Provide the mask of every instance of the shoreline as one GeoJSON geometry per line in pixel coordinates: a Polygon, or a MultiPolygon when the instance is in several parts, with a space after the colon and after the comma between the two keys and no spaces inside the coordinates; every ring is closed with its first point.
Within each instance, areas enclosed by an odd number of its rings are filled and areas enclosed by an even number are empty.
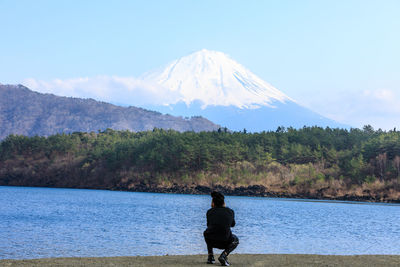
{"type": "Polygon", "coordinates": [[[302,194],[294,193],[269,191],[265,186],[259,185],[242,186],[231,188],[233,187],[218,185],[212,187],[200,185],[181,185],[175,184],[169,187],[157,185],[149,185],[141,183],[136,185],[133,187],[128,188],[122,187],[105,187],[91,186],[93,187],[85,186],[81,187],[65,186],[28,185],[0,185],[0,186],[23,187],[61,188],[70,189],[78,189],[101,190],[113,191],[130,192],[160,193],[175,194],[200,195],[208,195],[214,190],[218,191],[227,196],[237,196],[258,197],[305,200],[342,201],[356,202],[363,203],[377,203],[400,204],[400,199],[390,199],[382,197],[378,198],[371,196],[359,196],[347,194],[340,196],[329,196],[323,195],[323,192],[319,192],[312,194],[306,193],[302,194]]]}
{"type": "Polygon", "coordinates": [[[345,201],[368,203],[400,203],[400,199],[389,199],[382,197],[378,199],[378,198],[371,196],[359,196],[347,194],[342,196],[329,196],[323,195],[323,192],[318,192],[314,194],[305,193],[303,194],[284,192],[269,191],[265,186],[259,185],[242,186],[231,188],[233,187],[217,185],[213,187],[198,185],[189,186],[185,185],[174,185],[170,187],[156,186],[151,186],[143,184],[139,184],[134,187],[128,189],[122,188],[113,188],[109,190],[116,191],[143,192],[156,193],[169,193],[180,194],[203,195],[208,195],[214,190],[218,191],[227,196],[237,196],[260,197],[291,199],[318,200],[345,201]]]}
{"type": "MultiPolygon", "coordinates": [[[[400,255],[324,255],[302,254],[233,254],[228,257],[232,266],[361,266],[400,266],[400,255]]],[[[22,260],[0,260],[0,266],[144,266],[201,266],[221,266],[218,262],[213,265],[206,264],[206,255],[177,255],[171,256],[168,255],[164,256],[141,256],[103,257],[49,258],[22,260]]]]}

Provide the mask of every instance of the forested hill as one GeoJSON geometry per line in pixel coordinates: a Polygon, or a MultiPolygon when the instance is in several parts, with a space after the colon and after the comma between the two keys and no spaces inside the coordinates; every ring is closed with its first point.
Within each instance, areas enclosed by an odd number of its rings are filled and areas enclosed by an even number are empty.
{"type": "Polygon", "coordinates": [[[43,94],[32,91],[21,85],[0,85],[0,140],[11,134],[21,134],[29,136],[38,135],[48,136],[49,135],[63,132],[68,133],[77,131],[84,132],[103,130],[110,128],[118,130],[124,130],[139,131],[150,130],[154,128],[173,129],[179,131],[210,131],[218,129],[219,126],[202,117],[193,117],[189,119],[167,115],[135,107],[122,107],[89,99],[83,99],[67,97],[61,97],[49,94],[43,94]]]}
{"type": "Polygon", "coordinates": [[[107,130],[102,132],[59,134],[47,137],[28,137],[11,135],[0,143],[0,185],[41,186],[163,192],[206,193],[215,188],[229,194],[355,200],[400,202],[400,131],[374,131],[369,125],[361,129],[337,129],[313,127],[307,127],[300,129],[279,129],[275,132],[250,133],[219,130],[211,132],[183,132],[159,130],[136,132],[107,130]]]}

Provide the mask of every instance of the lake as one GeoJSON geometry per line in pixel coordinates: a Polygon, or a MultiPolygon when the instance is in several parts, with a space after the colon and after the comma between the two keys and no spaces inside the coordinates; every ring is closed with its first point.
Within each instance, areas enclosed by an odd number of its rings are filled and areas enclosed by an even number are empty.
{"type": "MultiPolygon", "coordinates": [[[[206,226],[205,215],[210,206],[211,197],[203,195],[189,195],[123,192],[95,190],[16,187],[0,186],[0,259],[18,259],[52,257],[86,257],[182,254],[207,254],[202,234],[206,226]]],[[[400,205],[392,204],[378,204],[331,201],[318,201],[226,196],[226,204],[235,211],[236,225],[232,230],[240,238],[240,244],[234,253],[280,253],[350,255],[357,254],[400,254],[400,205]]]]}

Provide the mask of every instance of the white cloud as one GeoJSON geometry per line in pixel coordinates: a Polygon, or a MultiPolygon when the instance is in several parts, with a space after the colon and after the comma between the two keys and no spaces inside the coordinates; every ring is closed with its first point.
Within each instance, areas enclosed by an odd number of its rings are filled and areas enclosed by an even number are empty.
{"type": "Polygon", "coordinates": [[[376,90],[364,90],[362,95],[368,98],[377,99],[385,101],[391,101],[395,96],[394,92],[390,90],[384,89],[380,89],[376,90]]]}
{"type": "Polygon", "coordinates": [[[173,92],[156,84],[139,79],[131,77],[105,76],[97,76],[92,78],[86,77],[61,80],[62,79],[55,79],[51,81],[45,81],[33,79],[26,79],[22,84],[33,90],[44,93],[51,93],[57,95],[84,98],[91,98],[102,101],[123,105],[142,106],[151,105],[162,105],[174,102],[180,98],[177,92],[173,92]]]}
{"type": "Polygon", "coordinates": [[[315,111],[334,120],[356,127],[361,127],[368,124],[372,125],[375,128],[381,128],[387,130],[400,127],[400,92],[392,89],[376,89],[374,90],[368,90],[348,92],[339,92],[335,91],[331,92],[325,92],[323,99],[314,97],[309,97],[304,99],[307,106],[311,108],[315,111]]]}
{"type": "Polygon", "coordinates": [[[378,89],[376,90],[364,90],[361,99],[361,104],[362,102],[367,109],[369,115],[372,113],[376,115],[378,114],[387,115],[400,114],[400,94],[394,90],[382,89],[378,89]]]}

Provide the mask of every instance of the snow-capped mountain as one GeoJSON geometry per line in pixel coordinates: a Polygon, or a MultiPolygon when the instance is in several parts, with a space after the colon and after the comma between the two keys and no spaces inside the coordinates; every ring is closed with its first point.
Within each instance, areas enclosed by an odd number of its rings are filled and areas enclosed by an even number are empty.
{"type": "Polygon", "coordinates": [[[57,95],[88,98],[125,106],[137,106],[177,116],[190,117],[199,115],[208,119],[217,124],[235,131],[243,130],[254,131],[275,130],[278,126],[293,127],[313,126],[348,127],[326,118],[302,106],[285,94],[263,80],[222,52],[210,51],[204,49],[176,60],[157,70],[145,74],[138,78],[133,77],[101,76],[49,81],[42,81],[34,79],[29,79],[23,84],[36,91],[43,93],[53,93],[57,95]]]}
{"type": "Polygon", "coordinates": [[[202,101],[203,107],[210,106],[233,106],[241,108],[252,108],[262,106],[271,106],[271,102],[278,101],[282,103],[288,101],[292,101],[289,97],[258,77],[247,69],[222,52],[212,51],[205,49],[173,61],[165,67],[155,71],[143,75],[142,79],[156,83],[172,91],[177,92],[182,96],[176,102],[182,101],[189,105],[195,101],[202,101]]]}
{"type": "Polygon", "coordinates": [[[165,102],[164,105],[149,105],[145,107],[174,115],[188,116],[201,115],[232,130],[241,130],[246,129],[252,131],[272,130],[279,126],[287,126],[298,127],[318,125],[318,126],[347,127],[332,120],[326,118],[299,105],[289,97],[263,80],[222,52],[212,51],[204,49],[176,60],[157,70],[145,74],[140,78],[147,82],[155,83],[176,96],[172,101],[165,102]]]}

